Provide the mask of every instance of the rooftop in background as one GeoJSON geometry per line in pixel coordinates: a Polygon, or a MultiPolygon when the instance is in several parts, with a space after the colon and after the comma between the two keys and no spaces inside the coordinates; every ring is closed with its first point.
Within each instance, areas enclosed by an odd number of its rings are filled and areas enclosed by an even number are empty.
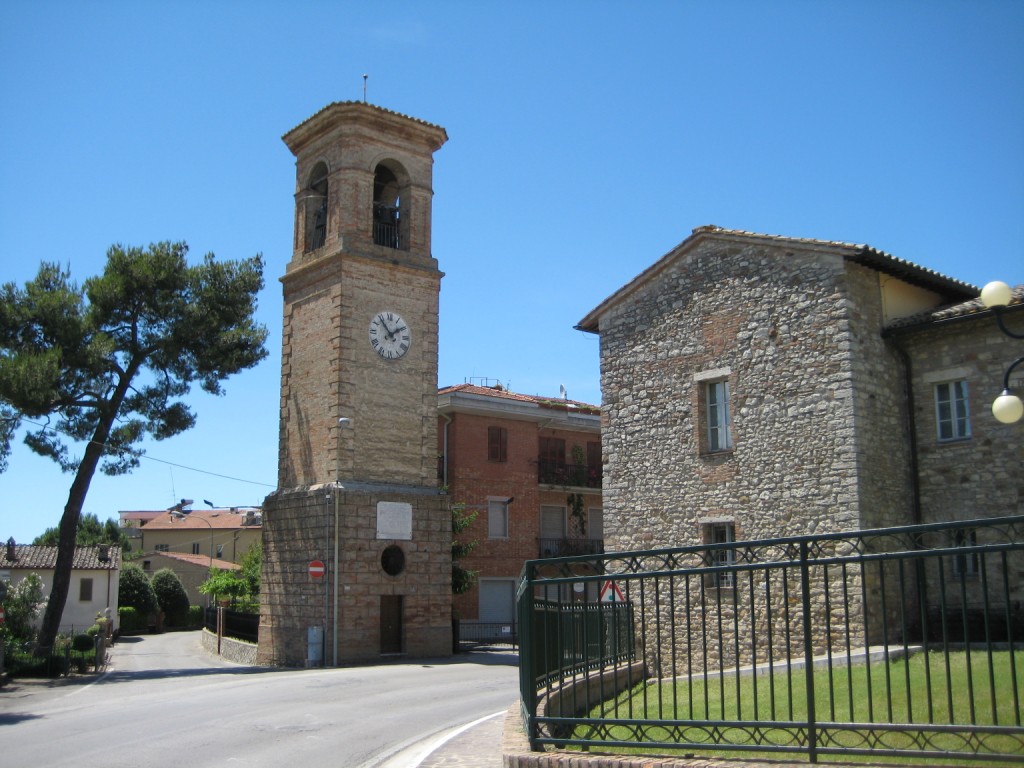
{"type": "Polygon", "coordinates": [[[143,525],[147,530],[158,529],[179,529],[192,528],[204,530],[212,528],[219,529],[254,528],[262,526],[262,512],[260,507],[232,507],[232,508],[201,510],[169,510],[159,513],[143,525]]]}
{"type": "Polygon", "coordinates": [[[241,565],[226,560],[215,558],[200,554],[191,554],[167,551],[144,552],[137,560],[150,560],[154,558],[168,558],[175,561],[199,566],[205,569],[212,567],[222,570],[241,570],[241,565]]]}
{"type": "Polygon", "coordinates": [[[484,386],[469,383],[445,387],[438,390],[438,409],[441,414],[455,411],[484,413],[506,417],[531,420],[549,419],[555,427],[560,421],[578,427],[581,422],[592,422],[599,430],[600,406],[565,398],[545,397],[537,395],[526,395],[509,391],[499,384],[484,386]]]}

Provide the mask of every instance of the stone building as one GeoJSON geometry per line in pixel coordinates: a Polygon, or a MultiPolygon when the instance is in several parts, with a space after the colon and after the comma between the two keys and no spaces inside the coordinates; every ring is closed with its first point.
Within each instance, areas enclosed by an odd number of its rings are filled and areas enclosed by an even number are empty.
{"type": "Polygon", "coordinates": [[[338,663],[376,658],[382,654],[439,655],[451,653],[451,526],[447,500],[437,483],[437,324],[441,273],[431,252],[432,156],[448,139],[443,128],[362,102],[332,103],[282,137],[296,158],[294,251],[282,280],[284,302],[278,488],[264,503],[264,551],[259,660],[268,664],[338,663]],[[313,562],[324,564],[324,576],[310,576],[313,562]],[[320,644],[314,626],[325,631],[320,644]]]}
{"type": "Polygon", "coordinates": [[[602,481],[599,408],[587,403],[515,393],[497,385],[464,384],[440,389],[438,396],[440,473],[452,501],[477,517],[458,539],[477,544],[459,564],[477,575],[472,589],[454,599],[462,639],[501,640],[514,621],[515,584],[526,560],[558,556],[600,554],[603,550],[602,481]]]}
{"type": "MultiPolygon", "coordinates": [[[[600,335],[603,405],[605,539],[608,549],[629,550],[770,538],[1020,513],[1023,499],[1021,425],[999,425],[988,409],[1001,388],[1003,367],[1020,353],[975,300],[977,288],[862,245],[774,236],[704,226],[591,311],[578,327],[600,335]]],[[[1023,320],[1019,295],[1012,312],[1023,320]]]]}

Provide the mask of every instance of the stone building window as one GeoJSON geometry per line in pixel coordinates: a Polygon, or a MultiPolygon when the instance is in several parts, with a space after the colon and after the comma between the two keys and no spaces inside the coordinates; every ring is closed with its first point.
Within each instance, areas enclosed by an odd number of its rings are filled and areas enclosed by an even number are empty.
{"type": "Polygon", "coordinates": [[[703,408],[706,424],[706,448],[708,452],[716,452],[732,450],[733,446],[731,431],[731,420],[729,398],[729,386],[727,380],[704,382],[703,387],[703,408]]]}
{"type": "Polygon", "coordinates": [[[488,429],[488,460],[496,462],[507,462],[507,429],[503,427],[491,426],[488,429]]]}
{"type": "Polygon", "coordinates": [[[200,555],[200,542],[193,542],[191,546],[193,555],[200,555]]]}
{"type": "MultiPolygon", "coordinates": [[[[977,552],[966,552],[962,554],[956,554],[952,556],[952,573],[955,578],[972,578],[977,577],[979,570],[979,557],[977,552]]],[[[951,546],[955,548],[973,547],[977,546],[977,529],[967,528],[965,529],[956,529],[951,532],[951,546]]]]}
{"type": "Polygon", "coordinates": [[[93,578],[82,578],[80,581],[79,602],[91,602],[93,598],[93,578]]]}
{"type": "Polygon", "coordinates": [[[169,544],[155,544],[155,551],[160,552],[169,552],[170,548],[169,544]]]}
{"type": "Polygon", "coordinates": [[[327,226],[328,194],[328,170],[324,161],[316,164],[310,175],[308,184],[302,195],[304,223],[304,251],[309,252],[317,249],[325,245],[327,226]]]}
{"type": "Polygon", "coordinates": [[[508,514],[508,499],[498,500],[492,499],[488,501],[488,538],[493,539],[506,539],[509,537],[508,514]]]}
{"type": "Polygon", "coordinates": [[[962,380],[939,383],[935,387],[937,434],[939,441],[948,441],[966,439],[971,437],[968,401],[967,381],[962,380]]]}
{"type": "MultiPolygon", "coordinates": [[[[735,524],[730,520],[720,522],[710,522],[702,524],[702,537],[704,544],[732,544],[735,540],[735,524]]],[[[709,567],[732,566],[735,562],[735,550],[731,548],[710,549],[706,554],[706,562],[709,567]]],[[[705,586],[721,588],[731,588],[735,586],[735,574],[731,572],[708,573],[705,586]]]]}

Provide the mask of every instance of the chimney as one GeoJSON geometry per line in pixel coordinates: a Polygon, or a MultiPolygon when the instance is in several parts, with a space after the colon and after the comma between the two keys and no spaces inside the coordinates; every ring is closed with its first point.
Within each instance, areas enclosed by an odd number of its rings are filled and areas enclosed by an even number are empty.
{"type": "Polygon", "coordinates": [[[10,537],[6,544],[6,560],[12,562],[16,560],[15,541],[13,537],[10,537]]]}
{"type": "Polygon", "coordinates": [[[101,544],[98,548],[99,552],[98,557],[99,561],[105,563],[110,561],[109,553],[109,545],[105,544],[101,544]]]}

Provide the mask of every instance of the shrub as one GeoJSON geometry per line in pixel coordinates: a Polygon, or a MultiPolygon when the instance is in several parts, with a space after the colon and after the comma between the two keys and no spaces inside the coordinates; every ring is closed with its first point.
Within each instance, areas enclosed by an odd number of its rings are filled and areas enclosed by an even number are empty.
{"type": "Polygon", "coordinates": [[[94,647],[94,637],[86,633],[79,633],[81,634],[76,634],[72,640],[72,651],[84,652],[91,651],[94,647]]]}
{"type": "Polygon", "coordinates": [[[151,584],[157,598],[160,608],[164,613],[167,625],[177,627],[186,625],[189,617],[190,602],[186,592],[177,574],[169,568],[165,568],[156,572],[151,579],[151,584]]]}
{"type": "Polygon", "coordinates": [[[146,621],[149,615],[159,610],[159,605],[156,594],[150,581],[143,570],[136,564],[128,564],[123,567],[120,578],[119,593],[119,606],[135,608],[146,621]]]}
{"type": "Polygon", "coordinates": [[[102,629],[99,624],[94,624],[85,630],[85,634],[90,637],[94,638],[102,633],[102,629]]]}
{"type": "Polygon", "coordinates": [[[205,621],[204,608],[198,605],[190,605],[188,615],[188,627],[199,627],[203,626],[205,621]]]}
{"type": "Polygon", "coordinates": [[[43,583],[41,577],[34,572],[29,574],[10,589],[4,603],[6,615],[5,632],[12,640],[23,642],[33,640],[35,636],[34,622],[40,614],[46,603],[43,593],[43,583]]]}
{"type": "Polygon", "coordinates": [[[119,607],[119,612],[120,631],[123,633],[131,633],[146,629],[148,625],[148,614],[143,614],[133,607],[126,606],[124,607],[119,607]]]}

